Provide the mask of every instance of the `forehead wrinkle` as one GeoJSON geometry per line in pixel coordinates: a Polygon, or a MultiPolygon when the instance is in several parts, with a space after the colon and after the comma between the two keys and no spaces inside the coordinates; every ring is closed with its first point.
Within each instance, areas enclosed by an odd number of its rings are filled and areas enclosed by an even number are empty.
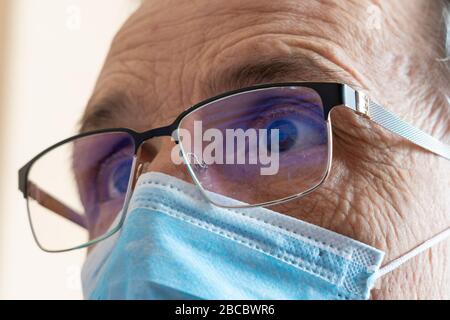
{"type": "MultiPolygon", "coordinates": [[[[312,82],[340,80],[348,77],[341,77],[338,70],[332,70],[323,66],[313,54],[290,54],[273,52],[269,55],[265,53],[258,57],[254,51],[247,58],[247,63],[241,59],[228,61],[227,65],[215,68],[211,65],[207,67],[211,71],[206,73],[206,79],[202,77],[198,78],[199,89],[203,97],[196,97],[195,102],[216,94],[239,88],[262,83],[275,82],[306,81],[312,82]]],[[[113,44],[107,60],[109,64],[113,61],[132,60],[141,65],[146,64],[145,68],[139,68],[139,71],[130,69],[125,63],[120,63],[122,69],[135,72],[141,83],[139,91],[152,80],[139,74],[144,70],[154,69],[154,64],[163,62],[170,63],[171,55],[160,56],[155,44],[161,45],[162,40],[166,43],[170,37],[161,40],[162,35],[167,36],[167,27],[175,27],[177,31],[183,23],[178,22],[174,25],[166,23],[158,23],[157,27],[144,24],[149,28],[143,28],[145,14],[141,14],[135,21],[129,21],[116,37],[113,44]],[[148,48],[153,48],[152,58],[140,54],[148,48]],[[141,82],[146,82],[144,86],[141,82]]],[[[117,95],[95,103],[95,107],[87,107],[93,112],[88,112],[81,121],[81,131],[109,127],[118,123],[123,125],[123,115],[127,114],[127,118],[131,118],[130,112],[136,104],[127,103],[124,98],[117,95]]],[[[204,34],[200,39],[189,37],[184,40],[194,41],[196,49],[204,49],[210,46],[210,42],[215,40],[207,38],[204,34]]],[[[197,32],[202,29],[193,28],[203,21],[203,15],[196,15],[197,24],[189,26],[197,32]]],[[[273,12],[262,7],[260,11],[268,14],[273,12]]],[[[196,50],[196,56],[202,57],[201,50],[196,50]]],[[[207,61],[201,61],[201,58],[198,63],[208,65],[207,61]]],[[[265,23],[268,17],[259,22],[265,23]]],[[[247,24],[248,20],[241,23],[247,24]]],[[[187,50],[183,47],[182,52],[187,50]]],[[[242,13],[247,11],[241,9],[242,13]]],[[[119,81],[123,83],[123,78],[119,81]]]]}

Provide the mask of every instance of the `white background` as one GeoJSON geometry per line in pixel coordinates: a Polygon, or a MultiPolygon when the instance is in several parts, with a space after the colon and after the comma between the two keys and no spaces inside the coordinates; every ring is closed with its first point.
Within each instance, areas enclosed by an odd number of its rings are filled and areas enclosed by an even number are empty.
{"type": "Polygon", "coordinates": [[[27,220],[25,202],[17,188],[17,170],[42,149],[76,132],[78,121],[90,95],[114,34],[138,4],[138,0],[0,0],[0,299],[60,299],[81,298],[79,272],[85,252],[77,252],[58,254],[48,254],[40,251],[34,243],[27,220]]]}

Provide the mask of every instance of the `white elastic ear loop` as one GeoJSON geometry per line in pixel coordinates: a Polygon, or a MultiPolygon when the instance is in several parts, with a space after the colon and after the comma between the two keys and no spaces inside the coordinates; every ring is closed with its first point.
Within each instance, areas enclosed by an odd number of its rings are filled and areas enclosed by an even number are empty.
{"type": "Polygon", "coordinates": [[[377,273],[375,277],[377,279],[391,272],[399,267],[406,262],[418,255],[429,249],[435,245],[445,240],[450,237],[450,227],[444,231],[440,233],[432,238],[424,242],[418,246],[402,256],[392,261],[386,265],[381,268],[377,273]]]}

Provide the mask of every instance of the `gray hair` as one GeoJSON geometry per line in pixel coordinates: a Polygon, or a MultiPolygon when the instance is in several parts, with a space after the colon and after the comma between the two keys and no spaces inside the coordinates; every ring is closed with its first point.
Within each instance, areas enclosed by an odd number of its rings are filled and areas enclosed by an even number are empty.
{"type": "Polygon", "coordinates": [[[448,61],[450,58],[450,0],[446,0],[444,4],[443,13],[444,29],[445,35],[445,39],[444,37],[446,53],[447,56],[444,60],[448,61]]]}

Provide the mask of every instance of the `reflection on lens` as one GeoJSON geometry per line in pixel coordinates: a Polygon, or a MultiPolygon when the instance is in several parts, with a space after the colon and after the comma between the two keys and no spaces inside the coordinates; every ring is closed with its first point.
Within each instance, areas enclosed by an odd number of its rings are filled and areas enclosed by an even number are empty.
{"type": "MultiPolygon", "coordinates": [[[[320,96],[312,89],[304,87],[274,87],[241,93],[215,101],[196,110],[186,116],[180,123],[179,132],[188,132],[187,137],[182,137],[180,142],[182,150],[191,172],[202,188],[208,191],[236,199],[251,205],[256,205],[283,199],[309,190],[321,183],[327,173],[328,163],[328,129],[320,96]],[[186,157],[192,158],[192,153],[199,162],[206,161],[207,169],[201,168],[186,157]],[[243,132],[242,136],[231,134],[243,132]],[[212,157],[214,161],[207,161],[212,157]]],[[[213,201],[220,205],[226,205],[217,197],[213,201]]]]}
{"type": "Polygon", "coordinates": [[[45,154],[34,163],[30,169],[27,187],[29,213],[35,237],[42,248],[49,251],[65,250],[83,245],[89,241],[100,237],[115,227],[112,222],[118,223],[116,218],[124,203],[131,172],[131,168],[135,149],[133,139],[125,132],[109,132],[84,136],[55,148],[45,154]]]}

